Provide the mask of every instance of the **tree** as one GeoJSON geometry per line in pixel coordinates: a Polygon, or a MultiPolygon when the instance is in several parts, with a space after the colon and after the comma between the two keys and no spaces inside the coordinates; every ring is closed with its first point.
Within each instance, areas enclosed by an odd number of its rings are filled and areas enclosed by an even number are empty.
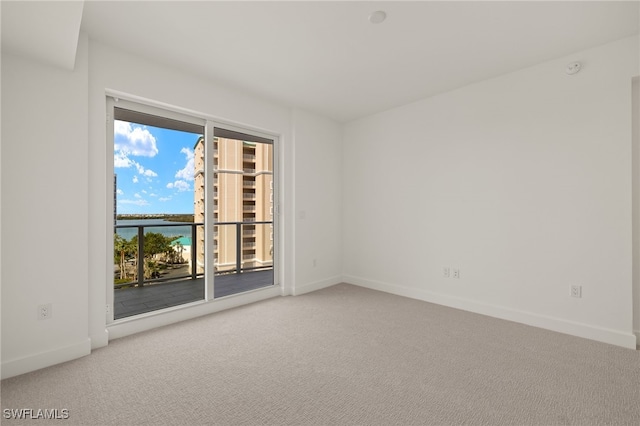
{"type": "Polygon", "coordinates": [[[170,263],[174,264],[179,263],[177,264],[183,263],[183,256],[184,247],[180,242],[176,242],[172,247],[173,248],[167,257],[169,259],[170,263]]]}
{"type": "MultiPolygon", "coordinates": [[[[144,235],[144,241],[143,245],[144,257],[143,261],[144,267],[144,278],[148,279],[156,277],[159,272],[157,265],[153,258],[156,254],[163,253],[169,253],[173,250],[171,245],[172,237],[166,237],[159,233],[149,232],[144,235]]],[[[137,269],[138,255],[137,251],[138,245],[138,240],[137,235],[131,238],[131,245],[135,247],[136,269],[134,280],[137,280],[137,269]]]]}
{"type": "Polygon", "coordinates": [[[120,274],[120,279],[127,279],[126,260],[127,256],[133,255],[136,251],[132,242],[127,240],[118,234],[114,234],[114,262],[117,260],[119,264],[120,274]]]}
{"type": "Polygon", "coordinates": [[[172,249],[171,243],[172,239],[163,235],[159,233],[147,232],[144,237],[144,251],[145,257],[152,257],[156,254],[163,253],[169,253],[172,249]]]}

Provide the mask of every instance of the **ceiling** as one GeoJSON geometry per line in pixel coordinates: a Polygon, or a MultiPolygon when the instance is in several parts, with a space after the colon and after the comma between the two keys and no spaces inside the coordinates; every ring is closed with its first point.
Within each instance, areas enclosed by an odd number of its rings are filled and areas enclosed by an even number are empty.
{"type": "Polygon", "coordinates": [[[2,15],[1,26],[2,50],[37,58],[51,64],[68,69],[73,69],[75,62],[76,52],[84,2],[16,2],[2,0],[0,4],[0,10],[2,15]]]}
{"type": "MultiPolygon", "coordinates": [[[[640,1],[560,2],[400,2],[346,2],[222,2],[210,1],[188,2],[103,2],[85,1],[82,13],[81,29],[94,39],[131,53],[199,75],[284,105],[300,107],[345,122],[516,70],[638,33],[640,26],[640,1]],[[385,22],[375,25],[368,21],[368,14],[382,9],[388,14],[385,22]]],[[[14,21],[11,10],[7,19],[3,0],[2,13],[3,48],[15,48],[14,42],[5,42],[5,37],[20,31],[14,27],[5,35],[5,21],[14,21]]],[[[59,33],[67,29],[66,14],[47,13],[49,17],[59,18],[59,33]]],[[[70,45],[69,35],[60,35],[60,43],[70,45]]],[[[42,37],[52,39],[53,35],[43,30],[42,37]]],[[[31,23],[37,19],[21,16],[31,23]]]]}

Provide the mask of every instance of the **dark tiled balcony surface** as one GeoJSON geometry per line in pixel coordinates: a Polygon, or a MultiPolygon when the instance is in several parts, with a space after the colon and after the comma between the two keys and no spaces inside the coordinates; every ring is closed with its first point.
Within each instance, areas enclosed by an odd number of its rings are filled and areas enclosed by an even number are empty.
{"type": "MultiPolygon", "coordinates": [[[[114,318],[118,319],[169,307],[204,299],[204,278],[192,279],[188,278],[164,283],[149,285],[140,288],[136,287],[132,288],[116,289],[114,293],[114,318]]],[[[237,274],[219,275],[215,277],[214,297],[218,298],[255,289],[273,285],[273,269],[248,272],[237,274]]]]}

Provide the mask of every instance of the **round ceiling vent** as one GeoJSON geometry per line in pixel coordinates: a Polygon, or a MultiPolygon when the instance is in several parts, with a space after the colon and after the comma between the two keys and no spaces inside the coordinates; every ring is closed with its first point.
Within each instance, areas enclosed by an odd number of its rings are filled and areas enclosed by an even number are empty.
{"type": "Polygon", "coordinates": [[[379,11],[372,12],[369,16],[369,21],[374,24],[378,24],[383,22],[386,18],[386,13],[383,11],[379,10],[379,11]]]}

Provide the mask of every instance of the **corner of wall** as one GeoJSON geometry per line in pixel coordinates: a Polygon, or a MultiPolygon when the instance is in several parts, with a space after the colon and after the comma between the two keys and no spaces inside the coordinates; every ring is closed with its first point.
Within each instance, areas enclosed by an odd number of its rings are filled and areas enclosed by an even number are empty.
{"type": "Polygon", "coordinates": [[[297,296],[319,290],[339,284],[343,281],[342,276],[335,276],[333,277],[309,283],[303,284],[299,286],[294,286],[292,294],[293,296],[297,296]]]}

